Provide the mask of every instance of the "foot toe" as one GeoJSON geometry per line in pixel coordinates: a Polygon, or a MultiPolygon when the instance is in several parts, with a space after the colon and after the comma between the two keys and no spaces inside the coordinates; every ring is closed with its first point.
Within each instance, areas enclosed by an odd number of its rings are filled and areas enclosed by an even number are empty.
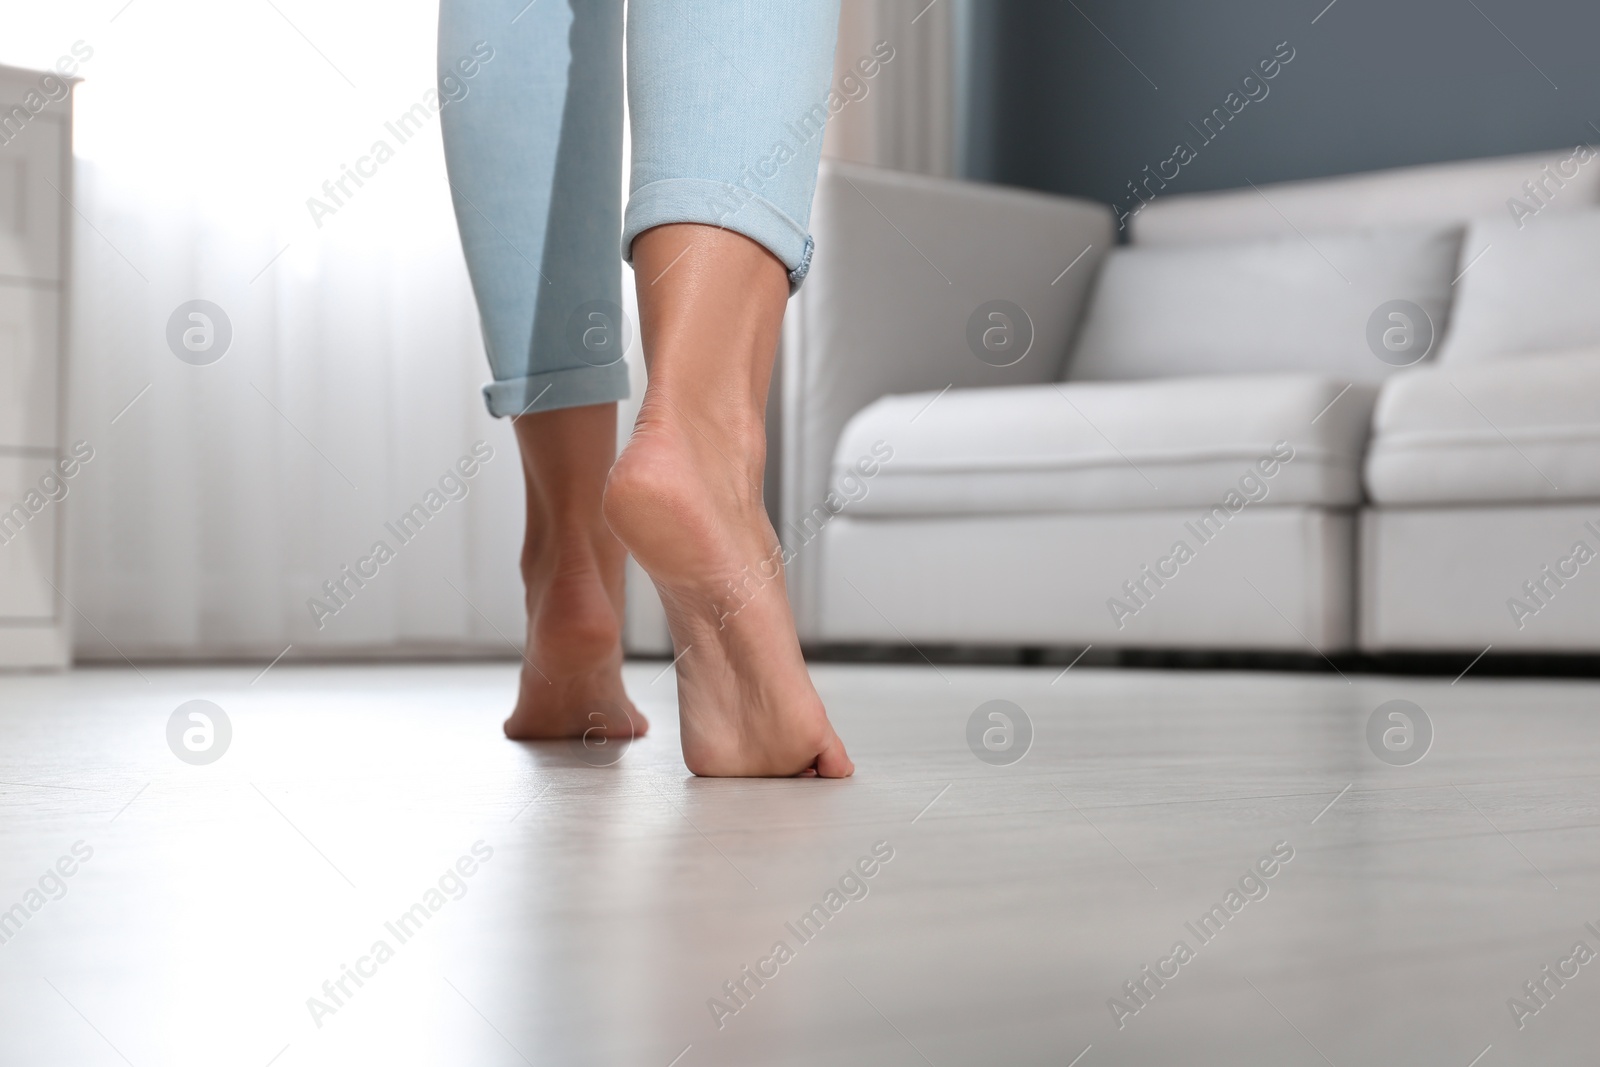
{"type": "Polygon", "coordinates": [[[852,776],[855,768],[853,762],[848,756],[841,740],[835,734],[830,737],[829,742],[819,754],[815,766],[817,776],[829,778],[842,778],[852,776]]]}

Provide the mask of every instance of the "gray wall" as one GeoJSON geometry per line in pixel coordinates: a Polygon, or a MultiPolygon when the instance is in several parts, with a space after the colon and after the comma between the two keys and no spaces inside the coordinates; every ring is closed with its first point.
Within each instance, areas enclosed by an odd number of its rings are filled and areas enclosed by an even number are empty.
{"type": "Polygon", "coordinates": [[[1170,194],[1413,164],[1600,143],[1600,66],[1600,4],[1593,0],[1338,0],[1312,23],[1328,0],[1059,0],[977,0],[971,17],[966,152],[971,177],[1130,205],[1128,182],[1172,155],[1179,140],[1200,150],[1165,190],[1170,194]],[[1284,40],[1296,56],[1268,83],[1265,99],[1247,104],[1209,144],[1192,129],[1284,40]]]}

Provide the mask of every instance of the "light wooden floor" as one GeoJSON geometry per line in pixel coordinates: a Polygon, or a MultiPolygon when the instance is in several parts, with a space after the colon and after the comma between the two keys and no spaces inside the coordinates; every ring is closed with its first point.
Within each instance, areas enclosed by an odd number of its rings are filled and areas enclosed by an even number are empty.
{"type": "Polygon", "coordinates": [[[510,744],[497,732],[516,673],[510,666],[303,668],[112,671],[0,679],[0,910],[16,905],[78,841],[93,855],[0,946],[0,1064],[96,1065],[706,1065],[1429,1065],[1595,1064],[1600,1046],[1600,960],[1581,967],[1519,1031],[1506,1002],[1581,941],[1600,953],[1600,872],[1600,686],[1588,683],[1092,670],[822,666],[815,673],[859,769],[850,782],[691,780],[677,755],[671,675],[648,663],[629,666],[629,684],[656,728],[611,768],[590,768],[563,747],[510,744]],[[1432,752],[1409,768],[1380,763],[1363,738],[1368,714],[1391,697],[1416,701],[1437,728],[1432,752]],[[996,697],[1017,702],[1035,723],[1033,750],[1008,768],[980,763],[964,740],[969,713],[996,697]],[[191,697],[216,701],[234,724],[232,747],[212,766],[187,766],[166,747],[167,717],[191,697]],[[1295,854],[1207,945],[1187,929],[1280,841],[1295,854]],[[894,855],[806,944],[787,929],[881,841],[894,855]],[[478,843],[492,853],[404,944],[387,928],[478,843]],[[1195,955],[1119,1030],[1107,1002],[1183,939],[1195,955]],[[706,1002],[783,940],[794,954],[719,1030],[706,1002]],[[306,1002],[384,940],[394,953],[332,1012],[315,1024],[306,1002]]]}

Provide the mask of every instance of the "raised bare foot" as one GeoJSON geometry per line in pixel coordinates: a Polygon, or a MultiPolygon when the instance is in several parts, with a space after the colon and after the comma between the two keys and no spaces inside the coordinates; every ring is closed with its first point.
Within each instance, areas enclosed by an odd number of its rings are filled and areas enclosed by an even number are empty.
{"type": "Polygon", "coordinates": [[[731,463],[656,397],[647,396],[634,436],[611,473],[604,511],[618,537],[651,576],[663,600],[677,653],[678,698],[684,759],[692,773],[707,776],[789,776],[812,770],[822,777],[847,777],[854,769],[806,672],[783,583],[778,544],[757,493],[730,470],[731,463]]]}
{"type": "Polygon", "coordinates": [[[600,496],[615,443],[615,405],[599,405],[524,416],[514,422],[523,458],[528,507],[527,528],[521,564],[529,619],[517,703],[504,725],[505,736],[519,741],[565,738],[633,738],[645,734],[649,724],[630,701],[623,686],[621,634],[624,550],[600,518],[600,496]]]}
{"type": "Polygon", "coordinates": [[[613,531],[650,575],[663,600],[676,650],[681,737],[685,763],[693,773],[707,776],[849,776],[855,770],[806,671],[784,586],[781,550],[761,500],[765,439],[762,412],[787,284],[781,265],[764,249],[739,235],[697,226],[665,226],[646,232],[633,244],[650,381],[632,439],[612,469],[605,491],[604,513],[613,531]],[[675,294],[646,293],[647,279],[668,263],[675,294]],[[762,292],[717,288],[745,270],[762,292]]]}

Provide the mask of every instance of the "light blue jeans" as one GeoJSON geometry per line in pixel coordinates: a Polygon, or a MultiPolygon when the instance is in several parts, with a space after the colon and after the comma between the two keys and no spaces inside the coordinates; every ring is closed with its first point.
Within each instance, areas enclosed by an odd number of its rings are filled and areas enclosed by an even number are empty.
{"type": "Polygon", "coordinates": [[[734,230],[762,244],[787,266],[796,288],[809,268],[812,244],[807,228],[828,104],[839,0],[630,0],[624,29],[624,0],[442,0],[439,37],[441,125],[454,205],[494,380],[484,389],[490,413],[505,416],[621,400],[628,395],[627,330],[621,311],[621,263],[639,233],[666,223],[702,223],[734,230]],[[628,207],[621,206],[624,32],[633,153],[628,207]]]}

